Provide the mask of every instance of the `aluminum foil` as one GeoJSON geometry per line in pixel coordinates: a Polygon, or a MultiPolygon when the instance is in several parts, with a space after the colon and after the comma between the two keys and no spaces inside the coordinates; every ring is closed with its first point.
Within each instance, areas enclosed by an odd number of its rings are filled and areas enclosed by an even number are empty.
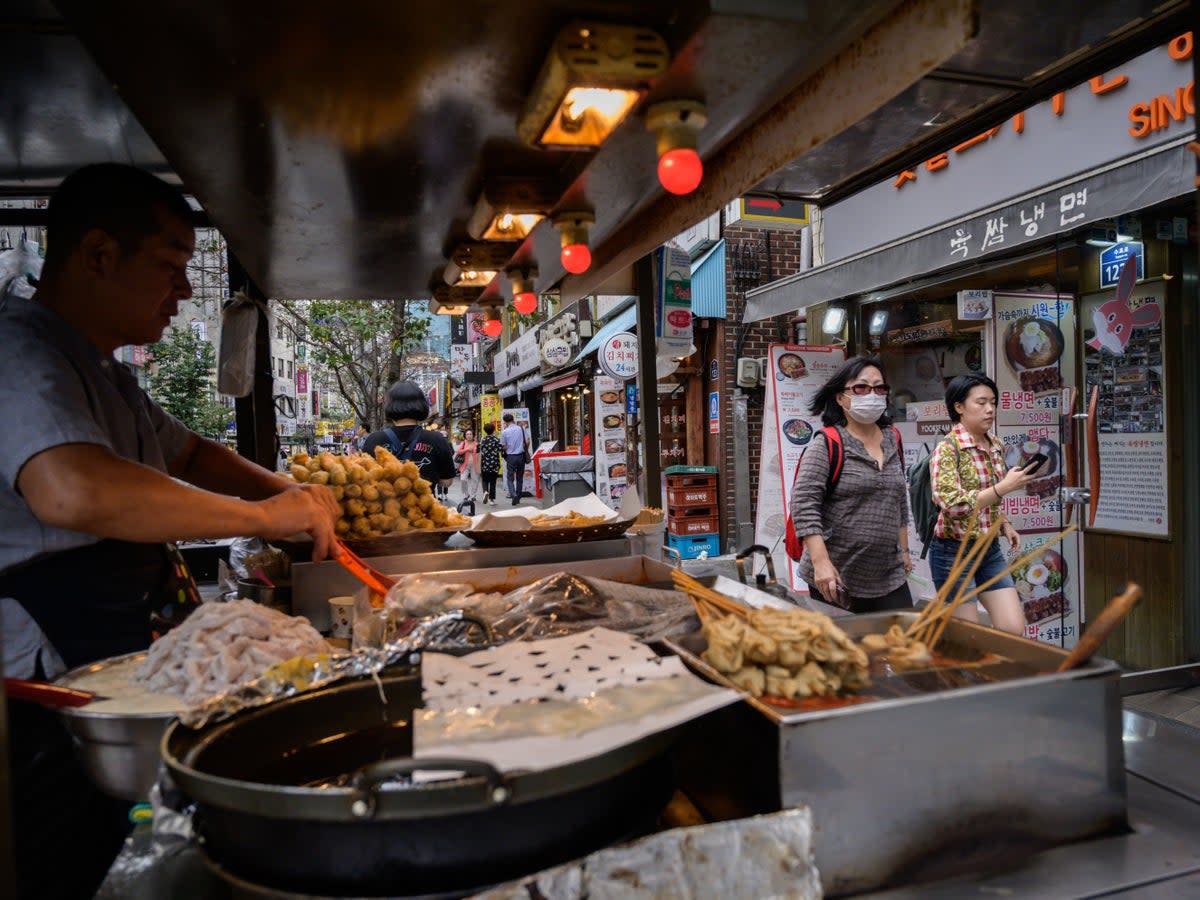
{"type": "Polygon", "coordinates": [[[343,656],[297,657],[271,667],[259,677],[181,713],[178,718],[186,726],[197,729],[229,718],[247,710],[353,678],[376,677],[388,667],[416,662],[411,656],[427,648],[458,646],[462,644],[464,617],[459,610],[415,620],[412,628],[404,635],[379,648],[362,648],[343,656]]]}

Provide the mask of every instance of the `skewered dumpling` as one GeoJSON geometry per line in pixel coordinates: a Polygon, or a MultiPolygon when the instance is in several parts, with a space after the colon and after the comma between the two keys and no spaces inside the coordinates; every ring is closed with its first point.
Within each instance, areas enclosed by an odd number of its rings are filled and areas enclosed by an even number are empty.
{"type": "Polygon", "coordinates": [[[740,620],[730,617],[704,623],[702,631],[707,641],[707,647],[702,657],[720,673],[733,674],[744,667],[744,652],[741,639],[745,631],[745,624],[740,620]]]}

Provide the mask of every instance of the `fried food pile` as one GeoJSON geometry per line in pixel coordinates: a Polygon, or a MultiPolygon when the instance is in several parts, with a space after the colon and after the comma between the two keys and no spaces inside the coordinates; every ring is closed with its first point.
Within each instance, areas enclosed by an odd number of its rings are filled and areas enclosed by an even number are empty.
{"type": "Polygon", "coordinates": [[[204,603],[180,625],[152,644],[145,660],[135,673],[135,681],[150,690],[182,696],[185,702],[192,705],[259,676],[271,666],[294,657],[328,653],[328,644],[305,618],[288,616],[252,601],[244,600],[204,603]]]}
{"type": "Polygon", "coordinates": [[[419,467],[412,461],[401,462],[386,448],[377,446],[373,456],[366,454],[339,456],[324,451],[314,458],[303,452],[292,456],[290,469],[293,479],[302,483],[329,485],[341,507],[342,513],[335,526],[337,536],[351,540],[371,538],[412,529],[430,529],[445,526],[467,526],[471,519],[453,512],[435,500],[430,483],[420,477],[419,467]]]}
{"type": "Polygon", "coordinates": [[[738,687],[757,697],[767,694],[788,699],[832,695],[843,689],[854,690],[869,685],[867,654],[825,615],[801,609],[780,610],[765,608],[750,611],[747,620],[733,616],[711,619],[703,624],[703,633],[709,644],[702,657],[738,687]]]}
{"type": "Polygon", "coordinates": [[[862,646],[871,656],[885,654],[894,669],[900,670],[924,667],[933,663],[932,654],[924,643],[907,636],[901,626],[897,624],[891,626],[885,634],[868,634],[861,639],[862,646]]]}
{"type": "Polygon", "coordinates": [[[529,517],[529,520],[534,527],[541,528],[557,528],[586,527],[601,524],[608,519],[604,516],[586,516],[574,511],[565,515],[559,516],[540,514],[529,517]]]}

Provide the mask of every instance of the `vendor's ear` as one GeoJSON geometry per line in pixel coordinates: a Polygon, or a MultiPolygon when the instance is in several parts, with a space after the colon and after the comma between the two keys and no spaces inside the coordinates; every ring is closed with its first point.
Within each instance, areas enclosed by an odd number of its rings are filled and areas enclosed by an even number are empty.
{"type": "Polygon", "coordinates": [[[111,274],[121,256],[120,245],[116,238],[100,228],[93,228],[86,231],[79,243],[79,251],[83,267],[88,273],[101,277],[111,274]]]}

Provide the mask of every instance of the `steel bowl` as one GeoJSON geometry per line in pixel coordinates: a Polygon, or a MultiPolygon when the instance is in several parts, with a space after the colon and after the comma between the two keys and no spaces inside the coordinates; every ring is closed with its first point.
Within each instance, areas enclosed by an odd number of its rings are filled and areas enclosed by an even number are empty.
{"type": "MultiPolygon", "coordinates": [[[[167,726],[176,716],[172,713],[123,714],[89,711],[89,706],[59,709],[68,732],[72,735],[76,752],[89,778],[106,794],[124,800],[137,801],[146,799],[158,776],[161,761],[160,743],[167,726]]],[[[81,677],[131,659],[140,660],[146,658],[146,651],[141,651],[105,659],[73,669],[58,678],[55,683],[69,687],[81,677]]]]}
{"type": "Polygon", "coordinates": [[[238,597],[253,601],[289,616],[293,615],[292,598],[292,590],[290,584],[269,586],[257,580],[249,579],[237,579],[238,597]]]}

